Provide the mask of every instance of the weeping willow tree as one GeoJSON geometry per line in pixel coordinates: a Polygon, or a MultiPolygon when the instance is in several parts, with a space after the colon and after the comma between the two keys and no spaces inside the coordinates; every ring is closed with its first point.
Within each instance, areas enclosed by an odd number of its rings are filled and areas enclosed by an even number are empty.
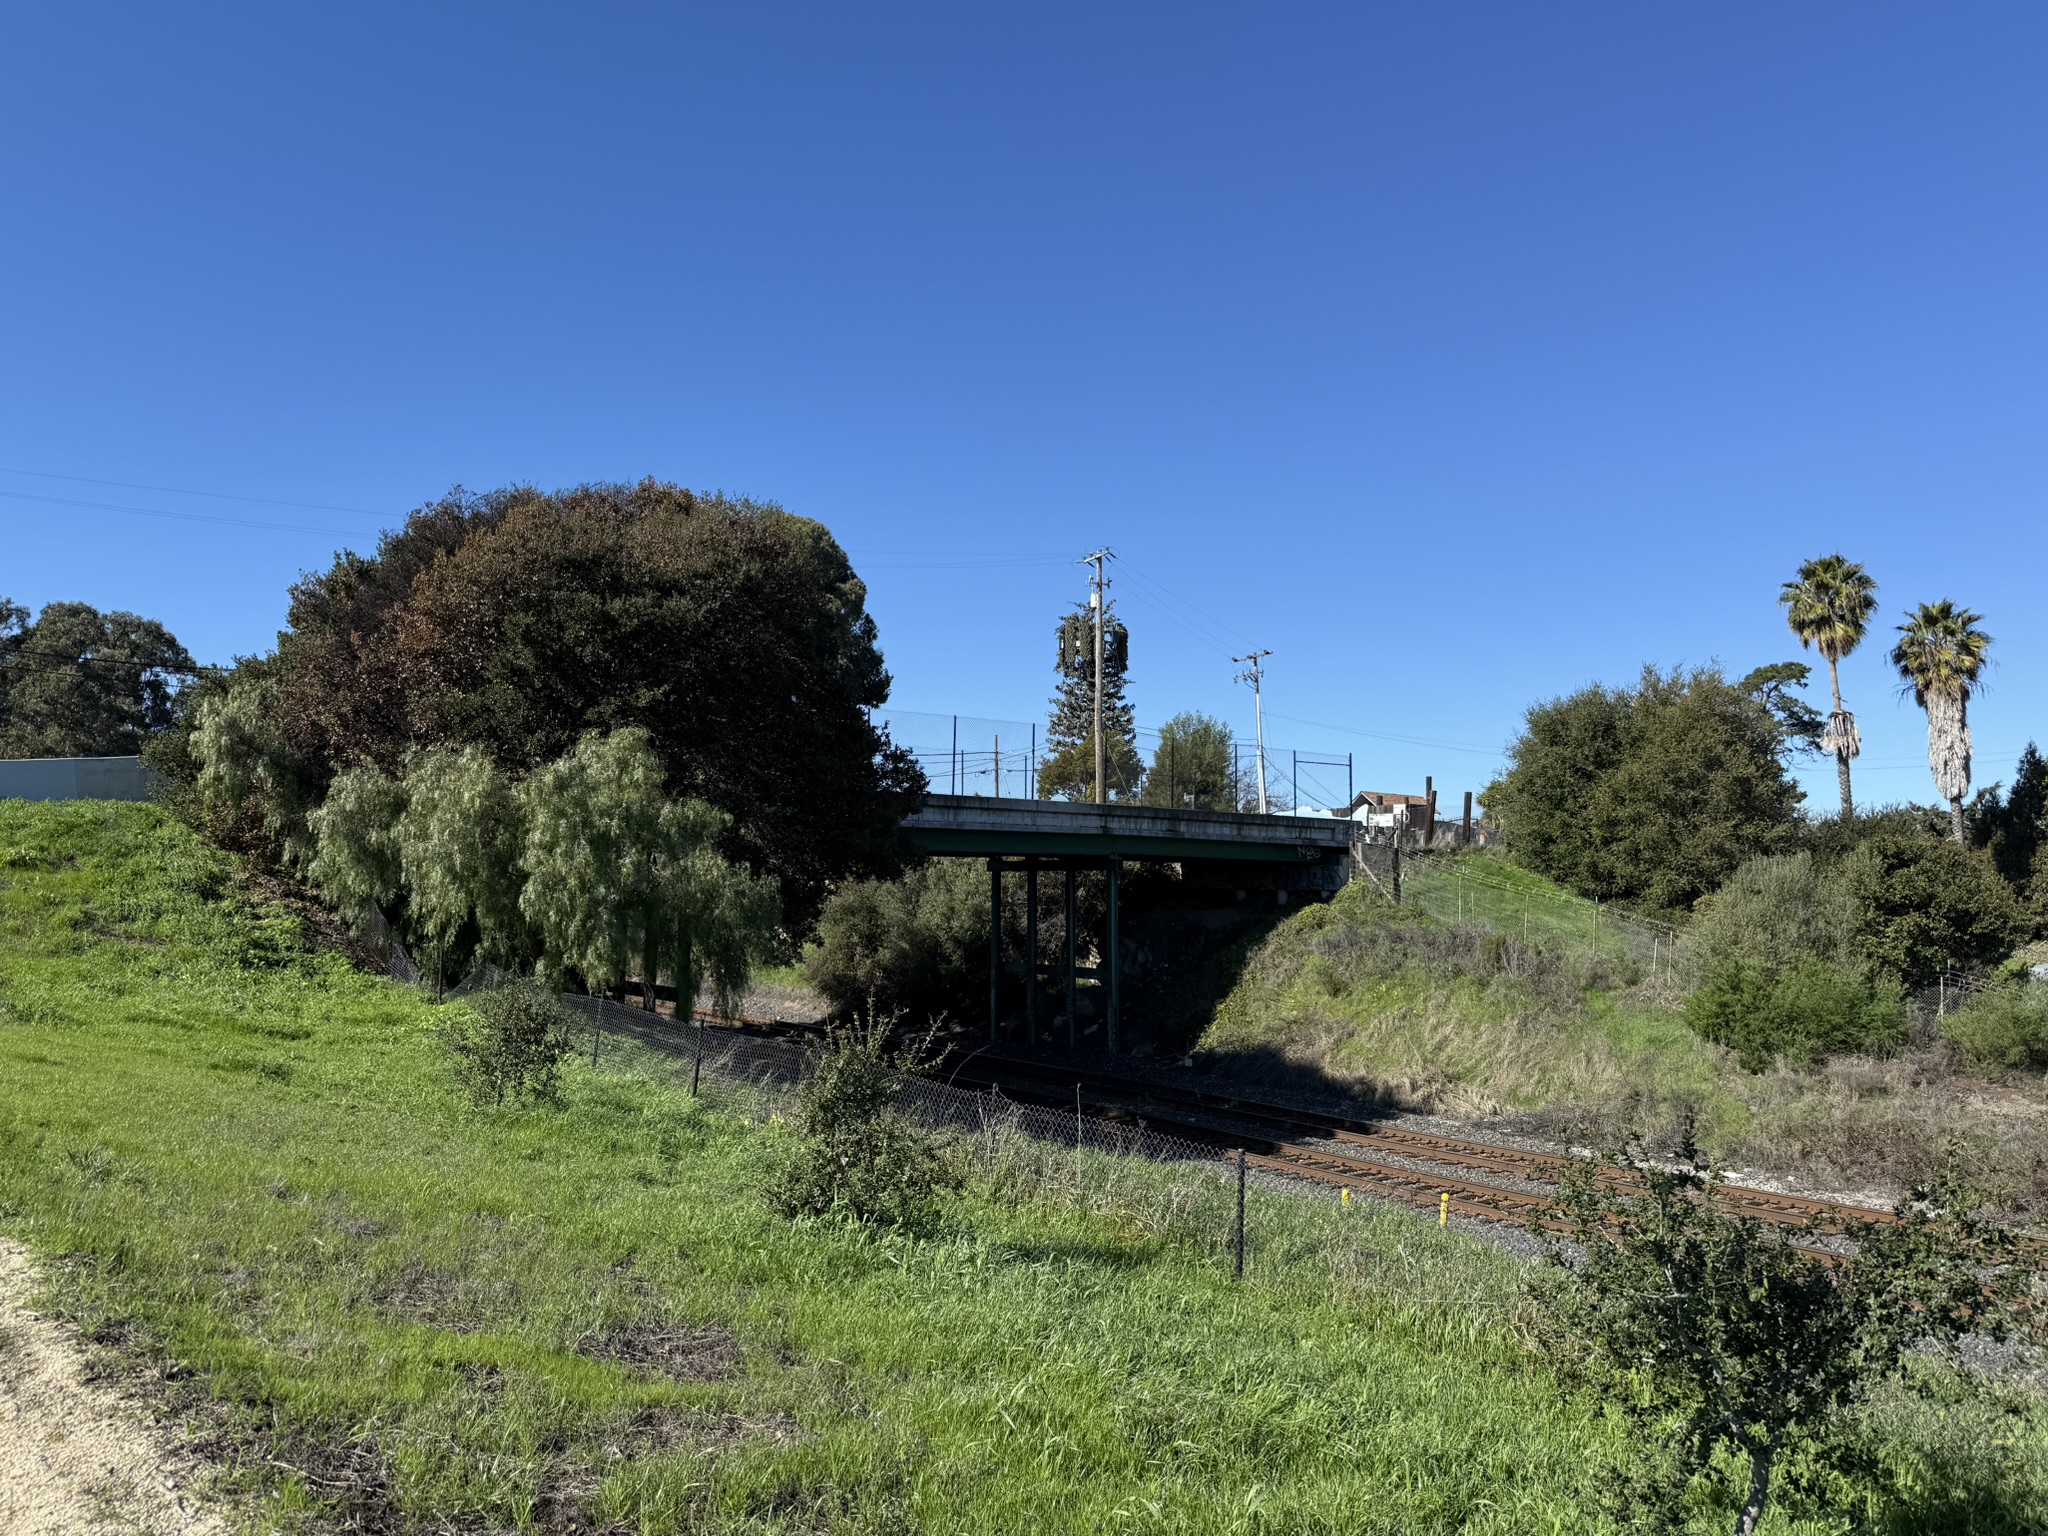
{"type": "Polygon", "coordinates": [[[1898,628],[1900,637],[1889,658],[1928,719],[1929,762],[1936,789],[1950,803],[1952,835],[1958,845],[1967,842],[1963,803],[1971,784],[1971,740],[1966,709],[1983,670],[1991,637],[1977,627],[1983,616],[1944,600],[1919,605],[1898,628]]]}
{"type": "Polygon", "coordinates": [[[408,803],[404,786],[375,768],[364,765],[344,772],[334,780],[323,803],[307,818],[315,849],[307,875],[335,909],[358,926],[397,897],[404,884],[404,866],[396,829],[408,803]]]}
{"type": "Polygon", "coordinates": [[[501,962],[516,962],[527,951],[527,926],[519,904],[526,879],[521,863],[525,831],[524,808],[515,787],[482,751],[472,748],[431,750],[412,759],[404,780],[405,804],[393,830],[409,900],[408,919],[413,931],[430,946],[438,975],[451,951],[473,930],[478,954],[501,962]]]}
{"type": "Polygon", "coordinates": [[[672,978],[683,1011],[709,980],[722,1011],[731,1013],[781,917],[775,883],[729,863],[717,850],[732,826],[727,815],[698,800],[668,798],[662,768],[645,731],[587,734],[572,751],[516,784],[479,748],[436,749],[410,757],[402,781],[365,766],[341,774],[309,822],[316,849],[308,873],[331,903],[355,922],[403,897],[402,921],[410,937],[433,955],[437,974],[458,948],[473,940],[478,955],[561,979],[572,975],[594,990],[617,989],[638,969],[650,1010],[660,977],[672,978]]]}
{"type": "Polygon", "coordinates": [[[1834,705],[1818,744],[1836,758],[1843,818],[1854,816],[1850,761],[1860,754],[1860,734],[1854,715],[1843,706],[1838,664],[1864,640],[1876,600],[1877,585],[1862,566],[1837,553],[1803,562],[1794,581],[1783,583],[1779,600],[1787,609],[1787,622],[1804,647],[1817,649],[1828,664],[1834,705]]]}
{"type": "Polygon", "coordinates": [[[524,861],[529,876],[521,901],[522,910],[539,933],[548,970],[574,972],[598,990],[619,986],[643,952],[645,919],[653,882],[653,860],[660,843],[665,796],[661,768],[643,731],[586,734],[572,751],[535,772],[523,786],[527,825],[524,861]]]}
{"type": "Polygon", "coordinates": [[[676,987],[678,1012],[686,1015],[703,980],[710,979],[726,1012],[731,1011],[780,916],[773,883],[735,867],[720,856],[715,845],[730,823],[724,814],[697,800],[670,801],[663,789],[661,766],[644,731],[632,729],[585,736],[573,751],[533,775],[524,788],[527,828],[524,862],[529,877],[520,906],[539,933],[547,963],[556,970],[572,970],[594,987],[618,987],[638,961],[647,1006],[652,1009],[657,979],[667,973],[676,987]]]}
{"type": "Polygon", "coordinates": [[[273,854],[290,867],[305,870],[318,852],[318,837],[310,822],[316,804],[306,763],[295,760],[271,725],[277,686],[266,663],[256,662],[242,665],[225,687],[198,706],[191,750],[198,769],[194,783],[200,805],[214,821],[213,834],[262,845],[257,851],[273,854]]]}
{"type": "Polygon", "coordinates": [[[732,866],[715,851],[729,825],[730,817],[700,801],[673,802],[664,809],[661,844],[653,863],[653,895],[644,929],[643,973],[651,981],[663,968],[665,940],[667,967],[676,991],[678,1017],[683,1017],[707,980],[713,988],[717,1011],[729,1017],[736,1012],[752,969],[779,921],[780,905],[774,881],[732,866]]]}

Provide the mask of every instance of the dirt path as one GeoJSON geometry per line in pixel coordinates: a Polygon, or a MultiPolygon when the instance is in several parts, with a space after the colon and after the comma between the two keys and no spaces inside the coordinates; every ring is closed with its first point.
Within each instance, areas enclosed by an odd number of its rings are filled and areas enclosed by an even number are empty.
{"type": "Polygon", "coordinates": [[[174,1438],[114,1391],[85,1379],[82,1347],[69,1328],[30,1309],[37,1276],[31,1258],[21,1246],[0,1238],[0,1531],[10,1536],[228,1536],[227,1523],[201,1509],[186,1490],[199,1469],[174,1438]]]}

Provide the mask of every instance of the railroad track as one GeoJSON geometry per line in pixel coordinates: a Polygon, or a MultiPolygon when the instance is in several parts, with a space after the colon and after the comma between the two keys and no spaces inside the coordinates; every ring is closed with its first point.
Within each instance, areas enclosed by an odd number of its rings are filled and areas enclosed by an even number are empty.
{"type": "MultiPolygon", "coordinates": [[[[1075,1103],[1068,1091],[1078,1087],[1086,1097],[1081,1107],[1108,1121],[1129,1121],[1220,1147],[1243,1146],[1249,1166],[1309,1182],[1374,1194],[1396,1203],[1493,1222],[1563,1231],[1568,1224],[1554,1214],[1552,1194],[1495,1181],[1554,1186],[1579,1160],[1420,1130],[1384,1121],[1331,1114],[1109,1072],[1094,1067],[981,1050],[956,1054],[944,1075],[953,1083],[1001,1090],[1011,1098],[1064,1108],[1075,1103]]],[[[1859,1224],[1896,1223],[1894,1212],[1726,1184],[1719,1195],[1725,1209],[1788,1228],[1837,1233],[1859,1224]]],[[[748,1015],[727,1021],[700,1009],[695,1016],[708,1024],[736,1025],[750,1033],[815,1036],[816,1027],[748,1015]]],[[[1628,1187],[1627,1175],[1608,1170],[1595,1176],[1611,1189],[1628,1187]]]]}
{"type": "MultiPolygon", "coordinates": [[[[1018,1057],[983,1049],[956,1055],[946,1078],[951,1083],[999,1089],[1008,1097],[1066,1109],[1074,1107],[1069,1088],[1093,1089],[1095,1117],[1112,1123],[1133,1121],[1222,1148],[1243,1148],[1248,1166],[1305,1182],[1369,1192],[1393,1203],[1495,1223],[1567,1232],[1572,1225],[1556,1214],[1550,1193],[1491,1182],[1502,1177],[1551,1186],[1581,1159],[1459,1138],[1376,1120],[1342,1116],[1110,1072],[1070,1062],[1018,1057]],[[1397,1164],[1367,1155],[1374,1151],[1403,1159],[1397,1164]],[[1236,1128],[1246,1125],[1265,1133],[1249,1137],[1236,1128]]],[[[1842,1235],[1855,1226],[1895,1224],[1899,1219],[1891,1210],[1723,1184],[1719,1198],[1726,1209],[1789,1229],[1814,1229],[1826,1236],[1842,1235]]],[[[824,1030],[819,1024],[748,1015],[728,1018],[697,1009],[692,1020],[754,1037],[817,1039],[824,1030]]],[[[688,1055],[694,1043],[672,1017],[656,1013],[621,1030],[670,1055],[688,1055]]],[[[2048,1268],[2048,1239],[2025,1237],[2020,1251],[2028,1263],[2048,1268]]],[[[1832,1265],[1844,1256],[1837,1249],[1794,1243],[1799,1250],[1832,1265]]],[[[1617,1170],[1595,1173],[1606,1187],[1625,1190],[1634,1182],[1617,1170]]]]}
{"type": "MultiPolygon", "coordinates": [[[[1533,1152],[1370,1120],[1312,1111],[1058,1063],[981,1052],[954,1067],[954,1080],[998,1089],[1014,1097],[1066,1105],[1068,1084],[1093,1090],[1096,1110],[1206,1142],[1244,1144],[1250,1164],[1310,1181],[1360,1189],[1406,1204],[1437,1210],[1448,1195],[1450,1212],[1485,1220],[1562,1229],[1564,1223],[1550,1215],[1552,1195],[1493,1181],[1504,1179],[1553,1186],[1579,1162],[1564,1155],[1533,1152]],[[1237,1125],[1257,1130],[1258,1137],[1230,1134],[1237,1125]],[[1394,1163],[1372,1155],[1377,1152],[1401,1159],[1394,1163]]],[[[1725,1208],[1785,1227],[1836,1233],[1860,1223],[1896,1223],[1894,1212],[1724,1184],[1720,1198],[1725,1208]]],[[[1612,1171],[1595,1175],[1610,1188],[1627,1188],[1627,1176],[1612,1171]]]]}

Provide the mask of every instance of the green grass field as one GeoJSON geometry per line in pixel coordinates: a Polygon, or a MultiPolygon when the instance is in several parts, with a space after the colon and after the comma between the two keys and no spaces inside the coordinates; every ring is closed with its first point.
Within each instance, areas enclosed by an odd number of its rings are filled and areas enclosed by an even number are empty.
{"type": "MultiPolygon", "coordinates": [[[[264,1523],[377,1531],[1576,1532],[1606,1528],[1594,1510],[1614,1431],[1595,1409],[1566,1400],[1517,1336],[1518,1271],[1502,1254],[1392,1212],[1350,1211],[1254,1192],[1254,1271],[1239,1285],[1203,1234],[1227,1204],[1168,1171],[1133,1167],[1077,1199],[1043,1176],[978,1178],[939,1233],[919,1240],[782,1220],[757,1195],[785,1141],[646,1075],[572,1067],[560,1108],[477,1111],[456,1093],[429,1003],[305,948],[294,922],[243,903],[230,864],[152,807],[0,803],[0,1225],[46,1261],[54,1303],[110,1348],[158,1367],[159,1388],[212,1433],[231,1506],[264,1523]]],[[[1897,1530],[2036,1529],[2045,1452],[2038,1417],[1898,1409],[1883,1456],[1897,1530]]],[[[1772,1515],[1772,1531],[1844,1528],[1772,1515]]],[[[1725,1529],[1726,1509],[1702,1509],[1699,1529],[1725,1529]]]]}

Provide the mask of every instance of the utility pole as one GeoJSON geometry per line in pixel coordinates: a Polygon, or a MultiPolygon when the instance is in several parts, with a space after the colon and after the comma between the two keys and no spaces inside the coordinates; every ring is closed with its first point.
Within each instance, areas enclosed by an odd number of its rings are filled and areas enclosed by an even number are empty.
{"type": "Polygon", "coordinates": [[[1262,689],[1263,659],[1273,653],[1269,649],[1255,651],[1246,656],[1232,657],[1233,662],[1247,665],[1246,670],[1236,675],[1235,681],[1249,681],[1254,688],[1257,749],[1258,791],[1258,808],[1261,815],[1268,813],[1266,765],[1263,737],[1262,689]]]}
{"type": "Polygon", "coordinates": [[[1093,640],[1093,728],[1094,750],[1094,802],[1106,805],[1106,745],[1103,729],[1104,687],[1104,629],[1106,618],[1106,589],[1108,585],[1104,572],[1105,562],[1115,556],[1107,547],[1094,551],[1080,562],[1095,567],[1091,579],[1091,603],[1093,640]]]}

